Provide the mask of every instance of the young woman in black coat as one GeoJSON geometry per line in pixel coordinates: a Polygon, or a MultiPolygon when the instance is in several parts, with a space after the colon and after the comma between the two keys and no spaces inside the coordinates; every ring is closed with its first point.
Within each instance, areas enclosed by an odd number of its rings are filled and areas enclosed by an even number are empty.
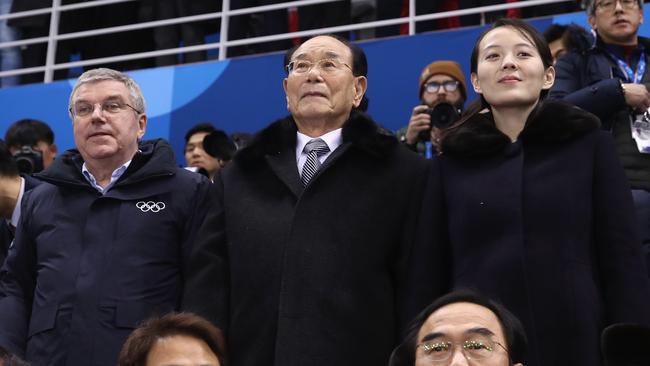
{"type": "Polygon", "coordinates": [[[466,117],[448,130],[441,143],[442,154],[431,162],[434,166],[428,201],[427,226],[431,255],[439,264],[428,263],[414,282],[428,281],[438,296],[452,289],[470,287],[500,301],[522,321],[530,341],[530,351],[526,366],[580,365],[595,366],[600,364],[599,336],[604,326],[617,322],[649,322],[650,290],[635,230],[634,213],[629,190],[609,134],[599,131],[599,121],[595,116],[573,106],[544,99],[555,78],[550,51],[540,33],[520,20],[504,19],[497,22],[478,38],[471,56],[471,80],[475,91],[481,96],[482,110],[466,117]]]}

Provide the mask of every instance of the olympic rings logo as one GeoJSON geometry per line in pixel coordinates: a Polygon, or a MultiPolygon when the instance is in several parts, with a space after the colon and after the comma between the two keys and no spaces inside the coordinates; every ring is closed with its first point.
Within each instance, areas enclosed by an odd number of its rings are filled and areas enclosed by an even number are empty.
{"type": "Polygon", "coordinates": [[[164,202],[144,201],[140,201],[136,203],[136,207],[142,211],[143,212],[148,212],[150,211],[155,213],[165,209],[166,206],[164,202]]]}

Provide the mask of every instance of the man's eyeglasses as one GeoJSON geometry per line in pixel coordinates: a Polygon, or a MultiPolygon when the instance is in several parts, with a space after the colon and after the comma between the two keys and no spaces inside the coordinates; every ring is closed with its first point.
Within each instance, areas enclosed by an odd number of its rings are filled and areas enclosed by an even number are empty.
{"type": "Polygon", "coordinates": [[[459,85],[459,82],[454,80],[451,80],[440,83],[434,81],[424,84],[424,90],[428,93],[437,93],[442,85],[443,89],[447,92],[453,92],[457,90],[459,85]]]}
{"type": "Polygon", "coordinates": [[[637,0],[605,0],[597,3],[597,7],[605,11],[612,11],[616,9],[617,2],[620,2],[622,8],[630,10],[631,9],[637,9],[639,4],[637,0]]]}
{"type": "Polygon", "coordinates": [[[95,110],[95,106],[99,104],[102,111],[111,114],[117,114],[129,108],[139,114],[143,113],[127,103],[119,101],[105,101],[101,103],[97,103],[79,102],[75,104],[70,108],[70,112],[76,117],[86,117],[92,114],[95,110]]]}
{"type": "Polygon", "coordinates": [[[326,74],[332,74],[342,70],[346,68],[352,70],[350,66],[336,59],[330,58],[322,59],[315,62],[304,60],[299,60],[291,61],[286,67],[289,74],[293,73],[298,74],[303,74],[308,72],[314,67],[326,74]]]}
{"type": "Polygon", "coordinates": [[[459,346],[466,360],[483,360],[492,357],[497,349],[497,346],[503,349],[507,354],[506,348],[500,343],[483,336],[477,336],[466,340],[459,344],[443,339],[437,339],[420,343],[415,347],[421,349],[421,357],[433,364],[438,364],[447,361],[452,358],[455,349],[459,346]]]}

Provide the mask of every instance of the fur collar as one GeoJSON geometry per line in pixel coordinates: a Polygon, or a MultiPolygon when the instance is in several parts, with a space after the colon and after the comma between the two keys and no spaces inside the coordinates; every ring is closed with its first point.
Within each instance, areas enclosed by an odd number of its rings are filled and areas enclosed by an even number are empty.
{"type": "MultiPolygon", "coordinates": [[[[234,160],[244,166],[258,164],[264,161],[264,157],[268,155],[277,155],[286,150],[295,151],[297,127],[293,118],[289,116],[273,123],[256,134],[248,145],[235,155],[234,160]]],[[[354,147],[377,158],[382,158],[388,155],[397,144],[397,140],[392,135],[381,128],[365,113],[354,110],[342,128],[342,134],[343,144],[349,143],[354,147]]]]}
{"type": "MultiPolygon", "coordinates": [[[[525,144],[545,144],[550,145],[570,140],[583,135],[600,127],[600,121],[596,116],[579,108],[561,101],[546,100],[538,104],[529,116],[518,139],[525,144]]],[[[462,157],[477,157],[495,154],[504,150],[511,142],[509,138],[495,127],[492,113],[470,115],[468,119],[447,131],[440,146],[444,154],[462,157]]]]}

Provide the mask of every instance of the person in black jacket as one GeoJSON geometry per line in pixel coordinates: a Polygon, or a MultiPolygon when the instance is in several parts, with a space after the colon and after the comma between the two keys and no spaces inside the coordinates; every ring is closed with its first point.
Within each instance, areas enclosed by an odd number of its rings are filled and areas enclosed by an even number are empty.
{"type": "Polygon", "coordinates": [[[432,161],[431,190],[424,201],[430,215],[423,230],[430,230],[431,251],[440,262],[417,271],[423,275],[408,282],[415,283],[432,279],[433,298],[454,289],[471,287],[502,303],[522,321],[530,342],[530,351],[523,364],[530,366],[555,365],[596,366],[600,364],[599,334],[607,325],[620,322],[650,324],[650,284],[646,275],[634,222],[631,196],[610,135],[602,131],[596,116],[569,104],[544,98],[553,84],[555,75],[550,50],[541,35],[531,26],[519,20],[502,19],[480,36],[472,52],[471,65],[472,84],[487,112],[475,112],[448,129],[441,142],[441,155],[432,161]],[[448,286],[436,289],[442,283],[448,286]]]}
{"type": "Polygon", "coordinates": [[[559,60],[556,66],[557,72],[557,80],[550,92],[550,98],[564,100],[598,116],[602,122],[602,128],[611,132],[614,138],[617,153],[621,160],[632,191],[639,233],[643,244],[647,263],[650,263],[650,141],[647,136],[650,132],[647,121],[643,119],[643,114],[650,106],[650,73],[647,66],[650,49],[650,40],[638,35],[639,26],[643,20],[643,2],[631,0],[592,0],[587,3],[587,12],[590,25],[597,35],[595,42],[568,53],[559,60]]]}
{"type": "Polygon", "coordinates": [[[205,177],[177,167],[171,147],[164,140],[142,141],[147,122],[144,99],[138,86],[128,75],[109,69],[93,69],[81,75],[71,94],[69,105],[76,148],[66,152],[38,176],[44,183],[32,190],[23,198],[22,213],[15,240],[0,275],[0,345],[20,356],[33,365],[115,365],[122,344],[132,330],[143,320],[155,315],[179,310],[187,276],[198,268],[190,268],[188,262],[195,234],[210,203],[207,193],[211,184],[205,177]]]}
{"type": "Polygon", "coordinates": [[[186,309],[204,316],[222,328],[226,327],[230,362],[237,366],[322,366],[385,365],[398,339],[399,329],[431,300],[425,298],[415,312],[406,313],[407,306],[417,294],[405,292],[409,258],[415,256],[412,239],[426,174],[424,160],[409,151],[359,110],[366,90],[367,61],[358,47],[331,36],[317,36],[287,53],[287,74],[284,85],[290,116],[276,121],[256,135],[215,178],[218,203],[210,212],[202,228],[193,265],[206,270],[194,273],[188,285],[191,296],[185,299],[186,309]],[[209,293],[193,291],[194,287],[213,286],[209,293]]]}

